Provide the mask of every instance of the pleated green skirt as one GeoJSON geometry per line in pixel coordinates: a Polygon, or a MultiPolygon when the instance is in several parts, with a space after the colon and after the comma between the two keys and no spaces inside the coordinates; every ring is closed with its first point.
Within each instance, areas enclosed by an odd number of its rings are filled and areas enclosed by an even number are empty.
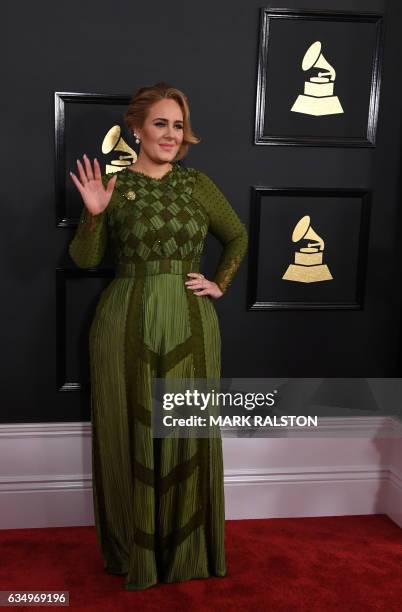
{"type": "Polygon", "coordinates": [[[89,333],[91,393],[93,496],[96,531],[106,572],[127,575],[123,586],[128,590],[144,589],[160,582],[172,583],[197,578],[226,575],[224,540],[225,511],[224,504],[222,438],[153,438],[151,429],[152,405],[151,391],[152,377],[195,378],[220,378],[221,341],[218,320],[212,298],[205,296],[198,297],[183,284],[188,278],[179,260],[175,272],[160,273],[151,262],[146,262],[143,269],[132,276],[113,279],[101,295],[89,333]]]}

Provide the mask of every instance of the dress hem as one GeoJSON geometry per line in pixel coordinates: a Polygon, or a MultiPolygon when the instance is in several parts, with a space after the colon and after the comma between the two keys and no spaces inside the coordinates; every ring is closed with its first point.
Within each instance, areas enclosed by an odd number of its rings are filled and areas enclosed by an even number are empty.
{"type": "Polygon", "coordinates": [[[188,578],[184,578],[179,580],[160,580],[143,586],[139,586],[133,585],[129,583],[124,585],[125,589],[130,591],[139,590],[144,590],[151,587],[156,586],[167,584],[173,584],[191,581],[192,580],[199,580],[217,577],[218,578],[223,578],[227,576],[227,570],[224,574],[214,573],[206,575],[200,576],[193,576],[188,578]]]}

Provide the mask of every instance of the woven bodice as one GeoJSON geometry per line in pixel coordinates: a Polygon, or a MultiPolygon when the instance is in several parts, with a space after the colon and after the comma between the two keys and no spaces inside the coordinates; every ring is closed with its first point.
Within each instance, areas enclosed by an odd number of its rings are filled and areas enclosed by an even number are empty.
{"type": "MultiPolygon", "coordinates": [[[[199,261],[203,251],[205,239],[209,230],[224,246],[214,279],[224,292],[229,285],[247,249],[248,237],[245,227],[221,191],[206,174],[193,168],[187,168],[174,164],[172,169],[159,180],[127,169],[119,171],[110,202],[105,211],[97,215],[91,215],[84,205],[75,236],[69,248],[70,255],[79,267],[93,267],[99,265],[108,244],[117,269],[124,265],[167,259],[172,260],[199,261]]],[[[102,181],[105,187],[111,175],[102,175],[102,181]]]]}
{"type": "Polygon", "coordinates": [[[189,259],[200,258],[203,250],[204,241],[208,231],[208,213],[191,196],[196,179],[195,171],[182,172],[177,166],[172,166],[174,175],[165,180],[152,180],[141,174],[126,170],[119,173],[110,205],[107,209],[107,222],[110,229],[110,240],[113,257],[116,265],[164,258],[179,259],[189,259]]]}

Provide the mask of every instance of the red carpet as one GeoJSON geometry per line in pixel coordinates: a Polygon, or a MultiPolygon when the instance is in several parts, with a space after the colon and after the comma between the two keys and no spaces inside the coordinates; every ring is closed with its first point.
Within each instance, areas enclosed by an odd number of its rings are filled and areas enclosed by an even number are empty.
{"type": "MultiPolygon", "coordinates": [[[[228,575],[223,578],[212,578],[173,584],[160,584],[145,591],[125,591],[122,586],[125,577],[104,574],[94,527],[11,530],[0,530],[0,590],[69,590],[71,610],[118,610],[163,611],[184,609],[188,612],[212,610],[229,611],[345,611],[359,611],[382,610],[390,612],[402,611],[402,530],[384,515],[226,521],[226,542],[228,575]]],[[[16,608],[25,610],[44,609],[24,606],[16,608]]]]}

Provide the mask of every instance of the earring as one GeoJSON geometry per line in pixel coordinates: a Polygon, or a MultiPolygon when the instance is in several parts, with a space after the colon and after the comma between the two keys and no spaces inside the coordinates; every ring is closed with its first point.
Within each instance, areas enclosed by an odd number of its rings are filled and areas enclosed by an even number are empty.
{"type": "Polygon", "coordinates": [[[139,144],[140,143],[140,139],[138,137],[135,133],[134,131],[133,134],[134,135],[136,144],[139,144]]]}

